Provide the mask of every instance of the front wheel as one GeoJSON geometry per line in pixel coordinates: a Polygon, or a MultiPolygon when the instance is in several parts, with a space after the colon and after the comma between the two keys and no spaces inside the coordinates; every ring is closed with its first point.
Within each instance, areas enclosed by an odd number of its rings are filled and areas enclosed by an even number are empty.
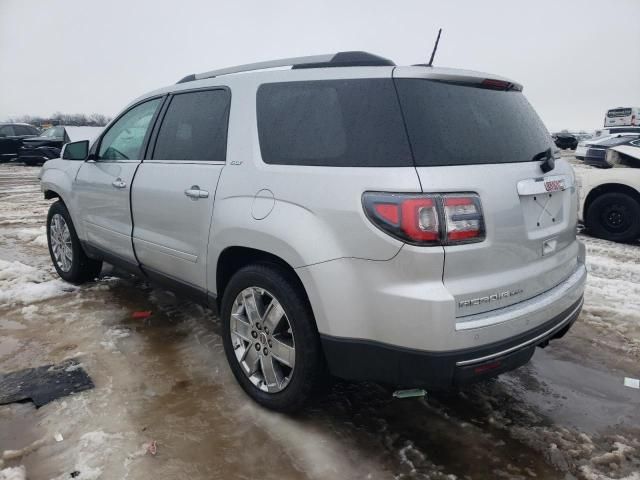
{"type": "Polygon", "coordinates": [[[47,237],[49,250],[54,267],[61,278],[71,283],[78,284],[92,280],[98,276],[103,262],[87,257],[82,248],[67,208],[60,200],[50,206],[47,218],[47,237]]]}
{"type": "Polygon", "coordinates": [[[635,198],[623,193],[612,192],[604,194],[596,198],[589,207],[586,216],[586,225],[589,230],[594,236],[608,240],[619,242],[630,242],[640,237],[640,204],[635,198]]]}
{"type": "Polygon", "coordinates": [[[223,340],[226,356],[235,377],[247,394],[260,404],[273,410],[291,412],[301,408],[320,381],[324,371],[319,338],[311,310],[303,290],[291,273],[277,265],[257,264],[242,268],[233,276],[225,289],[222,301],[221,315],[223,326],[223,340]]]}

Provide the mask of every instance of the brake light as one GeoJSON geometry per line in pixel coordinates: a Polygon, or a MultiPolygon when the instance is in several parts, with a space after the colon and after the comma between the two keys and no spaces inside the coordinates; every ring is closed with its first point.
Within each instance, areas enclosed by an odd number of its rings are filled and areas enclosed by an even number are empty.
{"type": "Polygon", "coordinates": [[[363,195],[363,204],[365,212],[374,225],[387,233],[408,243],[416,245],[451,245],[483,241],[485,237],[484,224],[480,200],[477,194],[411,194],[367,192],[363,195]]]}
{"type": "Polygon", "coordinates": [[[485,88],[497,90],[509,90],[513,84],[507,81],[500,80],[494,79],[484,79],[481,84],[485,88]]]}

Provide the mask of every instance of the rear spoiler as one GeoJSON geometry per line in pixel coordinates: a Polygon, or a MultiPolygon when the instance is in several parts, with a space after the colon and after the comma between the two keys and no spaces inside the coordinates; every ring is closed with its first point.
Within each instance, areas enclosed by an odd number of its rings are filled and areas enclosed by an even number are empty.
{"type": "Polygon", "coordinates": [[[523,91],[523,86],[519,83],[504,77],[475,71],[430,67],[423,65],[416,65],[408,67],[394,67],[393,78],[407,78],[426,79],[451,84],[471,86],[495,90],[510,91],[523,91]]]}

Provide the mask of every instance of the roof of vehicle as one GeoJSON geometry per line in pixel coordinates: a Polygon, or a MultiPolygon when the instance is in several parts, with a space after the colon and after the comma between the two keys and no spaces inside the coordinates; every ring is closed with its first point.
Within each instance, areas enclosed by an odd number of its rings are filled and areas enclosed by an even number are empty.
{"type": "Polygon", "coordinates": [[[371,76],[374,69],[380,76],[422,78],[465,84],[470,83],[481,84],[485,82],[494,82],[485,84],[486,88],[492,88],[500,90],[522,90],[522,85],[505,77],[475,71],[428,66],[424,64],[408,66],[397,66],[392,60],[366,52],[351,51],[303,57],[288,58],[234,66],[185,76],[175,84],[152,91],[134,100],[132,104],[151,96],[165,94],[170,92],[208,86],[231,84],[235,79],[249,75],[267,79],[283,71],[293,71],[317,69],[321,78],[325,79],[330,78],[329,71],[362,68],[363,78],[371,76]],[[224,83],[219,79],[224,76],[224,83]]]}
{"type": "Polygon", "coordinates": [[[0,122],[0,126],[11,125],[19,125],[32,127],[36,128],[38,128],[33,125],[27,123],[21,122],[0,122]]]}

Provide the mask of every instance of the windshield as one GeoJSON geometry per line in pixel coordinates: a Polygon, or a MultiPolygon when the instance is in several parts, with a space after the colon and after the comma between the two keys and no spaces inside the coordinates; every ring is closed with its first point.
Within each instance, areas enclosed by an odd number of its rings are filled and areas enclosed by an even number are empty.
{"type": "Polygon", "coordinates": [[[502,91],[422,79],[398,79],[397,88],[417,166],[488,164],[531,161],[535,155],[553,148],[551,136],[531,106],[520,91],[502,91]]]}
{"type": "Polygon", "coordinates": [[[64,136],[64,128],[62,127],[58,126],[56,127],[52,127],[44,131],[40,136],[40,137],[47,138],[63,138],[64,136]]]}
{"type": "Polygon", "coordinates": [[[612,118],[629,116],[632,112],[632,108],[616,108],[618,109],[613,109],[608,111],[607,113],[607,117],[612,118]]]}

